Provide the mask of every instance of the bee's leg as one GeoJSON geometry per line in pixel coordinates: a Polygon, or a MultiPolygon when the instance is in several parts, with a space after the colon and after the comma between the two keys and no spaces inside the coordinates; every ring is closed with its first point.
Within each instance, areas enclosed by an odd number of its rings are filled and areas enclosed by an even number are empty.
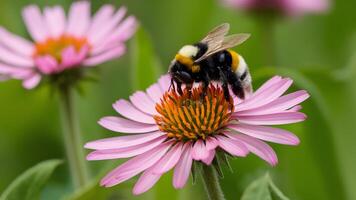
{"type": "Polygon", "coordinates": [[[178,95],[183,95],[182,87],[182,83],[180,82],[176,82],[177,86],[177,92],[180,94],[178,95]]]}
{"type": "Polygon", "coordinates": [[[203,72],[203,75],[201,76],[202,82],[202,88],[203,90],[201,94],[201,100],[203,100],[207,94],[208,87],[210,82],[210,78],[207,72],[203,72]]]}
{"type": "Polygon", "coordinates": [[[218,67],[219,71],[219,75],[222,83],[222,87],[224,94],[226,100],[229,101],[230,101],[230,95],[228,85],[228,81],[227,76],[220,67],[219,69],[218,67]]]}
{"type": "Polygon", "coordinates": [[[229,84],[231,85],[232,90],[235,95],[241,99],[244,99],[245,96],[243,88],[241,82],[238,78],[236,74],[233,72],[229,70],[228,74],[227,75],[229,84]]]}
{"type": "Polygon", "coordinates": [[[173,78],[171,78],[171,83],[168,89],[169,92],[171,89],[172,88],[174,92],[176,89],[174,83],[175,82],[173,78]]]}

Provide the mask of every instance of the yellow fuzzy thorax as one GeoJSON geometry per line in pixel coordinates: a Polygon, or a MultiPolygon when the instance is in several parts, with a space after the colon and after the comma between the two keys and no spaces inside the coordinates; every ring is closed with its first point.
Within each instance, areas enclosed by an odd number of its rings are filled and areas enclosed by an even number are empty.
{"type": "Polygon", "coordinates": [[[200,70],[200,66],[194,63],[194,62],[191,58],[184,56],[180,54],[176,54],[175,58],[176,60],[177,61],[182,64],[186,66],[190,70],[194,73],[199,72],[200,70]]]}
{"type": "Polygon", "coordinates": [[[239,64],[239,56],[235,51],[231,50],[227,50],[230,54],[232,58],[231,68],[233,72],[236,72],[238,68],[239,64]]]}

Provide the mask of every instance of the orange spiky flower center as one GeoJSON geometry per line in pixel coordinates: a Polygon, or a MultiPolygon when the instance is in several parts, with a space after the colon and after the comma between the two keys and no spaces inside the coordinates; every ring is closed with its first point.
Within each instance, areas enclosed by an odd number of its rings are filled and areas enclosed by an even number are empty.
{"type": "Polygon", "coordinates": [[[220,129],[227,125],[234,110],[233,104],[225,99],[222,89],[217,86],[210,85],[205,96],[202,97],[203,90],[201,86],[188,91],[187,89],[183,90],[183,95],[179,95],[176,91],[172,90],[166,92],[161,100],[161,102],[156,104],[156,109],[159,114],[155,115],[154,118],[160,130],[166,133],[169,138],[175,138],[178,140],[188,141],[189,140],[205,139],[209,136],[217,134],[220,129]]]}
{"type": "Polygon", "coordinates": [[[73,36],[63,34],[65,35],[60,36],[56,38],[49,38],[46,40],[42,42],[37,43],[35,46],[35,51],[33,55],[35,57],[47,55],[52,55],[59,63],[61,60],[63,50],[71,46],[73,46],[76,52],[79,52],[82,48],[82,47],[86,45],[90,46],[86,38],[73,36]]]}

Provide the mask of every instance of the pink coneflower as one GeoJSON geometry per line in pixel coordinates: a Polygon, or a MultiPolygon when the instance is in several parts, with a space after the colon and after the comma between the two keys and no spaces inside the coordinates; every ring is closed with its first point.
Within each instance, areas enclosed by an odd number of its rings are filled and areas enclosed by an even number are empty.
{"type": "Polygon", "coordinates": [[[174,168],[173,187],[182,188],[187,181],[194,161],[199,161],[207,165],[211,165],[217,151],[222,151],[233,156],[245,157],[250,151],[263,159],[273,166],[277,164],[277,157],[274,151],[265,141],[289,145],[299,145],[299,139],[292,133],[282,129],[266,126],[295,123],[305,120],[306,115],[300,112],[301,106],[297,105],[309,97],[308,93],[303,90],[281,96],[292,84],[292,79],[276,76],[268,81],[245,100],[234,99],[234,106],[224,98],[223,92],[219,85],[210,85],[206,96],[201,98],[202,90],[201,86],[195,87],[190,94],[186,89],[182,95],[178,95],[174,90],[168,90],[170,83],[170,76],[162,76],[157,83],[152,85],[145,92],[139,91],[130,96],[130,101],[120,99],[112,106],[123,117],[111,116],[102,118],[99,122],[104,128],[129,135],[99,140],[87,143],[86,148],[95,150],[87,156],[87,160],[102,160],[134,157],[112,171],[101,180],[101,186],[110,187],[123,182],[137,175],[142,173],[133,190],[133,194],[140,194],[150,189],[159,179],[165,173],[174,168]]]}
{"type": "Polygon", "coordinates": [[[125,51],[125,41],[131,37],[135,31],[137,24],[136,19],[132,16],[125,18],[126,8],[122,7],[117,11],[110,5],[105,5],[100,8],[92,18],[90,12],[90,3],[86,1],[79,1],[72,4],[67,18],[62,7],[58,6],[49,7],[45,7],[42,14],[36,5],[27,6],[23,11],[23,18],[27,28],[34,42],[27,41],[27,40],[9,32],[0,26],[0,75],[5,75],[12,78],[23,80],[23,86],[29,89],[35,87],[40,81],[42,76],[59,74],[66,70],[81,67],[91,67],[123,55],[125,51]]]}
{"type": "Polygon", "coordinates": [[[221,0],[226,4],[235,8],[244,10],[261,11],[274,11],[282,13],[291,16],[297,16],[302,15],[308,13],[321,13],[327,11],[329,8],[329,0],[221,0]]]}

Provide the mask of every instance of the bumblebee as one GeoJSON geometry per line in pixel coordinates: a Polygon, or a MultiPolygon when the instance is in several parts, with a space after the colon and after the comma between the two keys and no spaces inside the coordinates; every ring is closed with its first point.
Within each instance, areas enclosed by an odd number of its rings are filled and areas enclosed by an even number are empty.
{"type": "Polygon", "coordinates": [[[199,42],[192,45],[185,45],[180,49],[171,63],[168,71],[171,77],[171,86],[176,90],[174,83],[176,84],[178,93],[182,95],[182,83],[189,89],[192,88],[193,82],[201,83],[203,86],[203,96],[205,95],[209,84],[213,81],[221,82],[224,93],[225,99],[230,100],[229,85],[232,92],[238,97],[242,99],[246,96],[246,93],[252,93],[252,88],[251,83],[252,81],[247,64],[241,55],[230,49],[231,48],[240,44],[247,40],[250,35],[248,34],[235,34],[226,36],[230,27],[228,23],[224,23],[214,28],[199,42]]]}

